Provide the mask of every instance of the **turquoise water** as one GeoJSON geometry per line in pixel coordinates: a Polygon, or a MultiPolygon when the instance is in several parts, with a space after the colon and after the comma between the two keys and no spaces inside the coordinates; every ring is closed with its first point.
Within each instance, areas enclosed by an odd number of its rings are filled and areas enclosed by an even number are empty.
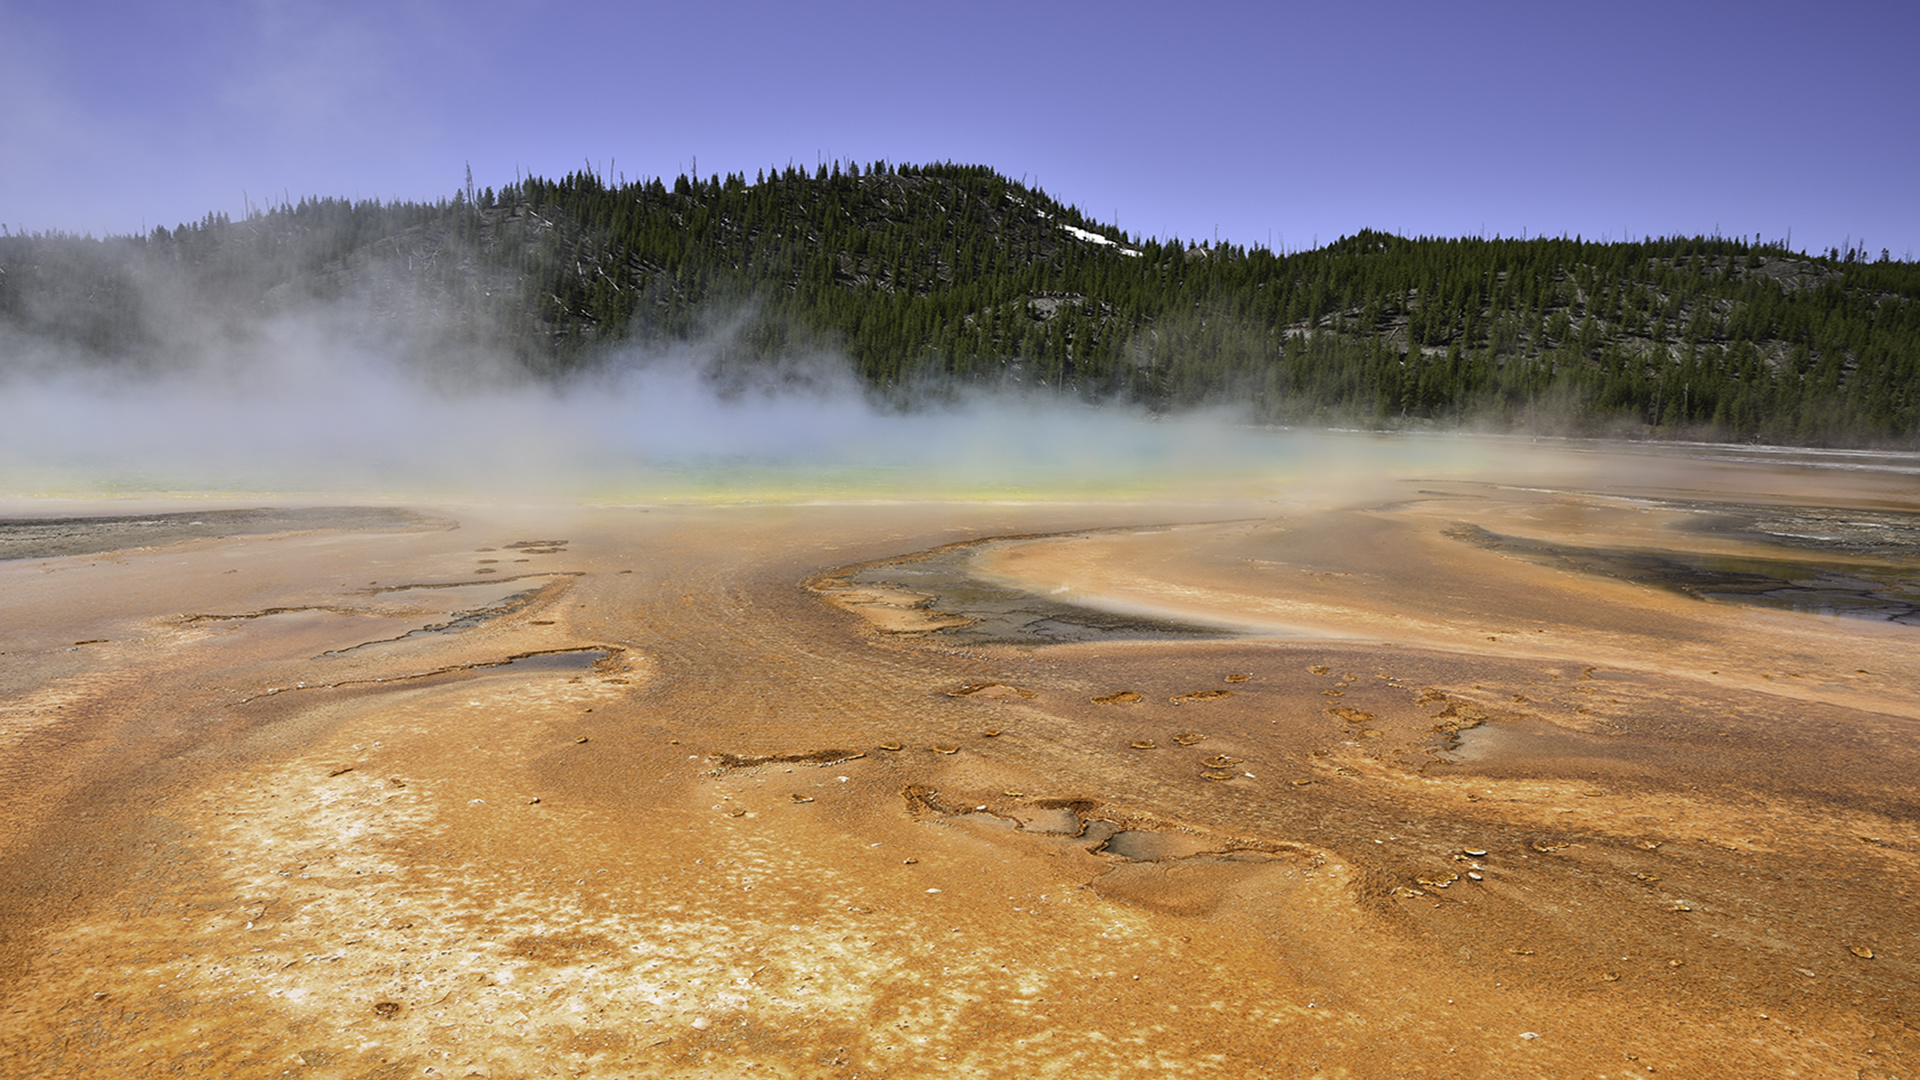
{"type": "Polygon", "coordinates": [[[1126,412],[1066,408],[914,417],[870,417],[842,439],[743,437],[740,449],[718,444],[725,432],[710,432],[684,448],[620,429],[574,431],[537,440],[523,430],[503,432],[498,441],[435,443],[432,430],[422,430],[417,447],[344,440],[337,447],[298,431],[285,438],[257,431],[250,446],[191,432],[136,448],[98,445],[36,448],[15,432],[0,455],[0,495],[143,496],[223,494],[429,498],[569,499],[596,502],[838,502],[924,500],[1121,500],[1175,497],[1240,498],[1275,494],[1299,483],[1370,480],[1417,471],[1481,470],[1498,459],[1481,445],[1461,441],[1253,428],[1206,417],[1156,421],[1126,412]]]}

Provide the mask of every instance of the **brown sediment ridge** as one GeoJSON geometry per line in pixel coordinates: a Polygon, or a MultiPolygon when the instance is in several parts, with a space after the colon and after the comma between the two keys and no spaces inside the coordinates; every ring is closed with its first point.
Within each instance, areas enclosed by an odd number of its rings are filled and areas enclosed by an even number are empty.
{"type": "Polygon", "coordinates": [[[1879,605],[1843,618],[1618,574],[1657,558],[1751,574],[1811,557],[1752,528],[1701,529],[1702,506],[1867,508],[1898,525],[1920,502],[1900,478],[1668,461],[1644,479],[1635,462],[1588,455],[1581,485],[1417,481],[1354,503],[429,510],[452,531],[303,518],[302,529],[0,561],[0,1075],[148,1076],[159,1062],[187,1075],[1106,1076],[1913,1075],[1920,1067],[1920,923],[1912,884],[1920,870],[1920,630],[1896,619],[1920,560],[1896,543],[1830,558],[1867,577],[1815,581],[1879,605]],[[927,551],[953,556],[937,575],[908,573],[927,551]]]}

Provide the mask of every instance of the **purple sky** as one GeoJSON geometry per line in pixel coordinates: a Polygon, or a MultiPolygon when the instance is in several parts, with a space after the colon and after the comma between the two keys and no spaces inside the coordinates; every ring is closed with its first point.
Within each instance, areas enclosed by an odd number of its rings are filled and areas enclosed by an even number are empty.
{"type": "Polygon", "coordinates": [[[292,195],[430,199],[452,194],[469,163],[480,186],[592,165],[628,177],[738,171],[831,158],[984,162],[1134,233],[1304,247],[1370,226],[1410,234],[1762,234],[1813,250],[1853,241],[1911,259],[1920,244],[1920,3],[1851,3],[1214,3],[1177,15],[1168,3],[540,3],[487,0],[180,2],[0,0],[0,221],[15,229],[132,232],[292,195]]]}

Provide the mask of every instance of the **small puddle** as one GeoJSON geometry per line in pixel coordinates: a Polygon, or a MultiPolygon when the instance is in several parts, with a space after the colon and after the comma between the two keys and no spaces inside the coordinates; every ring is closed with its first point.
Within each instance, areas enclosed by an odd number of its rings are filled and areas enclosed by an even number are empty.
{"type": "Polygon", "coordinates": [[[0,520],[0,560],[72,556],[172,544],[184,541],[302,531],[397,531],[453,528],[456,523],[395,507],[349,507],[218,509],[130,516],[102,516],[0,520]]]}
{"type": "MultiPolygon", "coordinates": [[[[1920,626],[1920,572],[1906,565],[1907,554],[1875,549],[1868,554],[1891,558],[1888,565],[1862,565],[1806,559],[1729,556],[1672,550],[1657,552],[1589,548],[1496,534],[1475,525],[1459,523],[1447,531],[1452,538],[1543,564],[1655,586],[1701,599],[1750,604],[1811,614],[1876,619],[1920,626]]],[[[1836,551],[1850,551],[1835,538],[1836,551]]]]}
{"type": "Polygon", "coordinates": [[[609,650],[598,648],[546,652],[513,658],[497,664],[485,665],[489,670],[511,669],[517,672],[569,672],[590,670],[594,664],[611,656],[609,650]]]}
{"type": "Polygon", "coordinates": [[[545,584],[528,589],[515,578],[496,582],[467,582],[438,586],[405,586],[375,590],[382,593],[406,591],[415,588],[430,588],[463,596],[474,594],[471,601],[479,606],[451,612],[447,620],[418,627],[392,637],[362,642],[322,653],[314,659],[327,659],[382,645],[390,645],[418,638],[461,633],[491,620],[520,612],[540,596],[545,584]]]}
{"type": "Polygon", "coordinates": [[[1910,558],[1920,554],[1920,513],[1833,508],[1672,502],[1668,505],[1700,514],[1689,530],[1716,535],[1730,535],[1778,546],[1820,553],[1840,553],[1892,559],[1910,558]]]}
{"type": "Polygon", "coordinates": [[[1637,757],[1644,749],[1561,729],[1542,722],[1521,720],[1485,723],[1459,731],[1453,748],[1440,754],[1443,759],[1456,762],[1481,762],[1550,761],[1562,764],[1577,760],[1621,762],[1637,757]]]}
{"type": "Polygon", "coordinates": [[[1046,835],[1077,836],[1083,831],[1079,816],[1069,809],[1047,808],[1028,808],[1012,811],[1023,830],[1046,835]]]}
{"type": "Polygon", "coordinates": [[[1222,846],[1219,841],[1180,833],[1130,829],[1115,832],[1098,848],[1098,852],[1136,861],[1155,861],[1165,859],[1183,859],[1198,855],[1218,852],[1222,846]]]}
{"type": "Polygon", "coordinates": [[[602,660],[610,660],[622,651],[619,646],[569,649],[527,654],[496,661],[467,662],[425,671],[330,682],[299,683],[293,686],[268,688],[252,696],[239,699],[242,704],[259,698],[275,696],[286,692],[330,690],[346,687],[377,687],[393,688],[424,685],[426,681],[473,677],[511,668],[522,674],[548,672],[588,671],[602,660]]]}
{"type": "Polygon", "coordinates": [[[982,545],[965,544],[862,567],[839,579],[851,585],[898,589],[930,597],[919,609],[939,618],[940,626],[923,631],[933,639],[967,643],[1029,645],[1124,640],[1199,640],[1231,638],[1235,631],[1165,619],[1100,610],[984,581],[972,568],[982,545]]]}
{"type": "Polygon", "coordinates": [[[1022,828],[1018,821],[993,813],[976,811],[956,815],[959,820],[973,823],[995,831],[1012,831],[1022,828]]]}

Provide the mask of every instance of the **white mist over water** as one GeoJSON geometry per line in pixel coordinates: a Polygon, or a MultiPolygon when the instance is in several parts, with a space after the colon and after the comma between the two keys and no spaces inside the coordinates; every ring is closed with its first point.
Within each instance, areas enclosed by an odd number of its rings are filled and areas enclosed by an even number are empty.
{"type": "Polygon", "coordinates": [[[1097,405],[1045,390],[941,391],[905,409],[878,406],[842,357],[807,354],[764,366],[729,364],[725,323],[712,339],[650,353],[628,350],[570,380],[542,381],[484,348],[455,346],[460,335],[432,310],[403,332],[370,314],[364,299],[240,317],[155,286],[149,304],[169,314],[159,361],[107,362],[19,336],[0,338],[0,496],[218,494],[655,500],[1244,497],[1306,482],[1336,489],[1415,469],[1480,468],[1499,453],[1453,441],[1310,434],[1253,428],[1225,410],[1156,417],[1116,403],[1097,405]]]}
{"type": "Polygon", "coordinates": [[[876,408],[844,365],[815,361],[808,377],[719,392],[699,345],[664,355],[619,357],[603,371],[558,385],[502,375],[502,367],[480,356],[468,372],[441,367],[427,374],[359,348],[302,340],[299,326],[269,327],[250,354],[225,353],[191,370],[141,371],[94,366],[10,363],[0,378],[0,494],[187,492],[458,494],[512,497],[798,497],[813,493],[907,497],[1026,493],[1036,488],[1102,491],[1158,486],[1173,475],[1274,454],[1271,439],[1215,415],[1156,420],[1120,407],[1097,407],[1038,394],[981,394],[906,412],[876,408]]]}

